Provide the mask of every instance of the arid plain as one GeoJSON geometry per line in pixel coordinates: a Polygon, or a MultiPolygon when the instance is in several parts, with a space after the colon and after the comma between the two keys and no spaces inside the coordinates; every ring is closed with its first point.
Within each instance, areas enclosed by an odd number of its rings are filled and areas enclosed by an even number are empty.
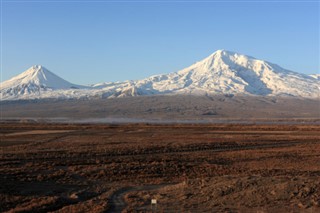
{"type": "Polygon", "coordinates": [[[0,126],[1,131],[0,156],[0,212],[46,212],[50,211],[63,212],[150,212],[154,211],[161,212],[320,212],[320,125],[307,124],[303,125],[251,124],[173,124],[167,125],[143,124],[70,124],[36,123],[10,123],[2,122],[0,126]],[[151,199],[156,199],[158,204],[151,206],[151,199]]]}

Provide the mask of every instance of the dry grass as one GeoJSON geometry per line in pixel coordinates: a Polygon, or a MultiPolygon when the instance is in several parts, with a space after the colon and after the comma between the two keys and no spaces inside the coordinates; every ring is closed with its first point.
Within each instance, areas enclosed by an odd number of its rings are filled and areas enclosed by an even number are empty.
{"type": "Polygon", "coordinates": [[[0,125],[0,211],[18,212],[22,211],[103,212],[111,208],[110,197],[116,191],[124,187],[150,184],[171,183],[176,184],[154,190],[146,190],[130,191],[123,196],[127,204],[124,211],[143,210],[150,211],[150,198],[158,198],[158,211],[173,212],[229,212],[291,212],[315,212],[320,211],[320,127],[316,125],[237,125],[233,124],[201,125],[151,125],[139,124],[115,125],[33,124],[29,123],[15,124],[8,123],[0,125]],[[40,134],[14,134],[24,131],[32,131],[40,134]],[[41,134],[46,130],[51,134],[41,134]]]}

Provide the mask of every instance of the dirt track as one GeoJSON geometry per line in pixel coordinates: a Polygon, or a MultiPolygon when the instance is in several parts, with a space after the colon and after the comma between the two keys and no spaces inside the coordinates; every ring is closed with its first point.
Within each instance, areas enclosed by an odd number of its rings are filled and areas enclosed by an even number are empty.
{"type": "Polygon", "coordinates": [[[127,206],[127,204],[124,197],[127,193],[131,192],[144,191],[151,191],[156,190],[167,186],[174,185],[171,183],[169,184],[163,184],[153,185],[135,186],[122,188],[114,193],[111,197],[110,200],[110,208],[108,211],[109,213],[113,212],[117,213],[118,212],[122,212],[127,206]]]}

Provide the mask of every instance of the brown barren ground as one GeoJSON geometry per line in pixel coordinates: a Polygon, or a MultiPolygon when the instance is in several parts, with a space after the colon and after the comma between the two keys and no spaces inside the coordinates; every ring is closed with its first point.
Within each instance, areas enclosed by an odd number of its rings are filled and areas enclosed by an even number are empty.
{"type": "Polygon", "coordinates": [[[0,131],[0,212],[46,212],[50,211],[63,212],[150,212],[154,211],[161,212],[320,212],[320,126],[314,125],[241,125],[231,124],[197,125],[188,124],[164,125],[131,124],[115,125],[13,123],[1,123],[0,131]],[[157,205],[150,206],[151,199],[157,199],[157,205]]]}

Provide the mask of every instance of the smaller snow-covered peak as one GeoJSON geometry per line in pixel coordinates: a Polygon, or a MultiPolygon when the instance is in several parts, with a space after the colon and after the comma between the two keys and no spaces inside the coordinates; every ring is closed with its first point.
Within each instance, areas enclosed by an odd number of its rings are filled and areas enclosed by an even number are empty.
{"type": "MultiPolygon", "coordinates": [[[[26,81],[34,80],[36,78],[40,78],[39,81],[41,78],[46,79],[46,75],[48,75],[53,74],[44,67],[41,65],[33,65],[33,66],[26,70],[26,71],[15,77],[12,79],[24,79],[26,81]]],[[[42,82],[37,82],[40,83],[42,82]]]]}
{"type": "Polygon", "coordinates": [[[34,65],[29,69],[40,70],[43,68],[46,69],[41,65],[34,65]]]}
{"type": "Polygon", "coordinates": [[[46,68],[41,65],[34,65],[32,66],[24,72],[22,73],[20,74],[24,74],[23,73],[26,74],[36,73],[43,70],[47,70],[46,68]]]}
{"type": "Polygon", "coordinates": [[[75,88],[82,87],[73,84],[63,79],[51,72],[41,65],[34,65],[22,73],[2,83],[1,84],[1,89],[12,88],[17,87],[21,87],[25,88],[30,86],[33,87],[45,88],[54,89],[62,89],[75,88]]]}
{"type": "Polygon", "coordinates": [[[46,69],[46,68],[41,65],[34,65],[32,66],[25,71],[13,78],[13,79],[22,78],[27,78],[29,79],[36,76],[37,75],[41,74],[44,75],[51,72],[46,69]]]}

